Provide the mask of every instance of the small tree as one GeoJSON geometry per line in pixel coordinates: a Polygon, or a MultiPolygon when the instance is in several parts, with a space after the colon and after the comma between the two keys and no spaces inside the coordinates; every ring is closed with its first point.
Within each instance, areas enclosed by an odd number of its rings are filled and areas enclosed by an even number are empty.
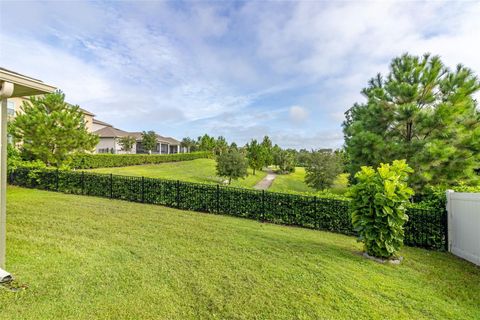
{"type": "Polygon", "coordinates": [[[271,139],[267,136],[264,136],[263,140],[261,144],[262,148],[263,148],[264,156],[265,166],[269,166],[273,164],[273,160],[272,143],[271,139]]]}
{"type": "Polygon", "coordinates": [[[404,234],[403,225],[408,219],[405,205],[410,197],[414,194],[413,190],[407,186],[408,175],[414,171],[407,164],[405,160],[395,160],[392,165],[386,164],[381,164],[376,171],[371,167],[364,166],[355,176],[358,183],[351,188],[352,204],[352,223],[355,229],[359,234],[359,240],[364,242],[366,252],[370,255],[382,258],[389,258],[395,255],[403,244],[404,234]]]}
{"type": "Polygon", "coordinates": [[[132,152],[131,151],[133,147],[136,142],[136,140],[134,137],[128,136],[124,136],[126,137],[122,137],[119,139],[119,143],[122,149],[122,151],[128,152],[132,152]]]}
{"type": "Polygon", "coordinates": [[[75,152],[81,152],[93,150],[98,142],[98,136],[87,131],[84,117],[78,106],[74,106],[70,105],[65,102],[65,95],[60,91],[46,95],[42,97],[31,97],[29,101],[22,104],[22,112],[10,123],[9,130],[16,142],[20,143],[23,155],[28,159],[33,160],[39,160],[48,165],[52,165],[59,166],[68,161],[71,154],[75,152]]]}
{"type": "Polygon", "coordinates": [[[250,143],[246,145],[248,163],[250,167],[253,171],[253,175],[257,174],[256,173],[256,170],[260,170],[264,167],[265,163],[265,155],[263,147],[259,144],[258,144],[257,140],[253,139],[250,143]]]}
{"type": "Polygon", "coordinates": [[[232,179],[244,178],[247,174],[247,162],[243,155],[235,150],[230,152],[221,154],[217,158],[217,165],[216,167],[217,171],[217,175],[223,177],[228,177],[228,183],[230,184],[232,179]]]}
{"type": "Polygon", "coordinates": [[[280,173],[291,173],[295,171],[295,154],[290,151],[279,149],[281,150],[277,150],[274,154],[274,164],[278,166],[280,173]]]}
{"type": "Polygon", "coordinates": [[[198,137],[197,142],[198,147],[199,151],[208,151],[213,152],[216,144],[215,139],[215,138],[208,135],[209,134],[205,134],[202,136],[198,137]]]}
{"type": "Polygon", "coordinates": [[[323,190],[331,187],[335,179],[343,170],[342,161],[338,155],[332,152],[328,151],[315,151],[317,152],[312,152],[305,168],[306,172],[305,179],[306,184],[317,190],[323,190]]]}
{"type": "Polygon", "coordinates": [[[155,132],[153,131],[147,131],[149,132],[143,131],[142,136],[142,145],[145,151],[146,150],[147,150],[149,154],[156,148],[157,142],[157,137],[155,132]]]}
{"type": "Polygon", "coordinates": [[[214,154],[217,155],[217,156],[227,152],[229,148],[228,142],[226,140],[223,136],[219,136],[215,142],[215,145],[213,149],[214,154]]]}
{"type": "Polygon", "coordinates": [[[186,137],[182,139],[181,143],[181,147],[182,147],[186,148],[188,153],[195,151],[196,149],[197,144],[196,141],[188,137],[186,137]]]}

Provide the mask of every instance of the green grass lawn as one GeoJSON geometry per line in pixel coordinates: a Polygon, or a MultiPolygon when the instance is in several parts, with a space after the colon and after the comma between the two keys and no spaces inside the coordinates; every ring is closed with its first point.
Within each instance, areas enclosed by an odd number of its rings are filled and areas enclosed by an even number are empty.
{"type": "MultiPolygon", "coordinates": [[[[142,176],[154,178],[159,178],[185,181],[201,183],[222,183],[223,179],[216,175],[216,162],[212,159],[195,159],[197,160],[166,163],[161,164],[108,168],[103,168],[88,170],[100,173],[110,173],[131,176],[142,176]]],[[[238,187],[252,188],[258,182],[265,177],[266,173],[258,170],[254,176],[249,168],[249,175],[244,179],[240,179],[232,182],[231,186],[238,187]]]]}
{"type": "Polygon", "coordinates": [[[305,184],[304,180],[305,176],[305,169],[302,167],[296,167],[295,172],[288,174],[278,174],[276,178],[269,189],[269,191],[283,192],[288,193],[288,192],[303,193],[307,192],[312,193],[316,191],[305,184]]]}
{"type": "Polygon", "coordinates": [[[11,187],[8,191],[8,232],[7,269],[17,277],[17,284],[27,284],[29,289],[16,293],[0,290],[0,319],[388,319],[480,319],[480,268],[446,253],[428,251],[415,248],[404,248],[401,253],[405,259],[401,266],[383,265],[360,256],[361,246],[354,238],[332,233],[268,224],[237,218],[182,211],[158,206],[11,187]]]}
{"type": "MultiPolygon", "coordinates": [[[[269,191],[272,191],[288,193],[307,193],[309,194],[318,193],[316,190],[308,186],[305,182],[305,168],[301,167],[296,167],[295,172],[288,174],[278,174],[272,185],[269,189],[269,191]]],[[[344,174],[340,174],[335,180],[333,186],[329,190],[330,192],[335,193],[341,194],[345,193],[347,188],[348,182],[348,175],[344,174]]]]}

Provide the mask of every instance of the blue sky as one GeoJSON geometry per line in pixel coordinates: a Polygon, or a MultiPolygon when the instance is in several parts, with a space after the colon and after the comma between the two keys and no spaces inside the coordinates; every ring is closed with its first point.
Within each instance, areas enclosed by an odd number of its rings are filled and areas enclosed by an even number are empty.
{"type": "Polygon", "coordinates": [[[0,1],[0,63],[3,67],[41,79],[62,89],[69,101],[95,113],[99,119],[113,124],[119,128],[132,131],[149,130],[178,138],[206,133],[243,144],[251,138],[261,138],[266,134],[282,147],[307,148],[341,147],[343,140],[341,128],[344,112],[355,102],[363,101],[360,91],[377,72],[386,72],[391,58],[406,52],[421,54],[428,52],[440,55],[450,68],[461,62],[476,72],[480,72],[480,18],[480,2],[447,3],[443,2],[209,2],[140,2],[16,2],[0,1]]]}

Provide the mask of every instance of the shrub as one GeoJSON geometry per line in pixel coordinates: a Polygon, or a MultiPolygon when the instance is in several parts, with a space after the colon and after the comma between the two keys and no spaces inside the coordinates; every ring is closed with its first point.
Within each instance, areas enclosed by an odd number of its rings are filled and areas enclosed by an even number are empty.
{"type": "Polygon", "coordinates": [[[333,184],[337,176],[342,173],[343,170],[341,158],[335,153],[328,151],[319,151],[311,153],[309,162],[305,168],[306,173],[305,178],[305,183],[311,187],[318,190],[323,190],[331,187],[333,184]]]}
{"type": "Polygon", "coordinates": [[[248,165],[247,161],[243,155],[237,151],[234,151],[221,154],[217,157],[217,164],[216,168],[218,176],[225,177],[229,178],[228,183],[230,184],[232,179],[244,178],[248,174],[247,169],[248,165]]]}
{"type": "Polygon", "coordinates": [[[358,183],[352,187],[351,193],[352,199],[352,222],[355,231],[359,232],[359,240],[364,242],[366,252],[371,255],[383,258],[389,258],[395,255],[403,244],[404,236],[403,224],[409,219],[406,213],[406,205],[409,199],[413,194],[413,190],[407,186],[407,182],[408,174],[414,171],[407,165],[406,160],[395,160],[392,165],[388,164],[381,164],[376,171],[370,167],[362,167],[360,172],[355,175],[358,183]]]}
{"type": "Polygon", "coordinates": [[[164,154],[155,155],[141,154],[77,154],[73,156],[70,165],[72,168],[79,169],[86,169],[108,167],[116,167],[147,164],[155,164],[168,162],[185,161],[203,158],[211,158],[211,152],[196,152],[194,153],[164,154]]]}

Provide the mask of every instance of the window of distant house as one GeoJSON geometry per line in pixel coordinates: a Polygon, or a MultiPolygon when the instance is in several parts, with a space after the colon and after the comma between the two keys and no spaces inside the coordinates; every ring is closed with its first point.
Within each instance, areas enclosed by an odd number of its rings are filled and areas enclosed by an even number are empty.
{"type": "Polygon", "coordinates": [[[12,116],[15,114],[15,103],[12,101],[7,101],[7,115],[12,116]]]}

